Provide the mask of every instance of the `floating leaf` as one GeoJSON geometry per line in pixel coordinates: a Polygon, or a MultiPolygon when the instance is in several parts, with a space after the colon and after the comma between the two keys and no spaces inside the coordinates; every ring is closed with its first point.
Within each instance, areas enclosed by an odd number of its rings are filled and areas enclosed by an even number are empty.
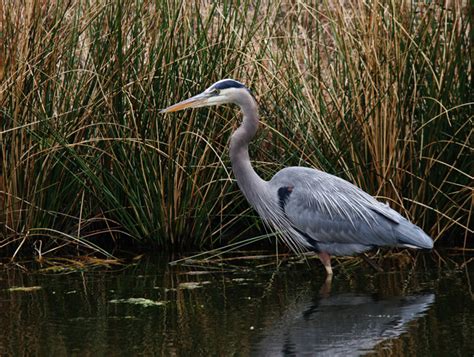
{"type": "Polygon", "coordinates": [[[210,281],[204,281],[200,282],[188,282],[180,283],[178,286],[178,288],[183,289],[194,289],[203,287],[203,285],[208,284],[210,284],[210,281]]]}
{"type": "Polygon", "coordinates": [[[204,271],[200,270],[202,271],[190,271],[181,273],[181,274],[186,275],[200,275],[213,274],[216,272],[214,271],[204,271]]]}
{"type": "Polygon", "coordinates": [[[168,302],[164,301],[156,301],[144,298],[130,298],[126,299],[115,299],[108,301],[111,303],[126,303],[131,304],[140,305],[144,307],[161,306],[165,305],[168,302]]]}
{"type": "Polygon", "coordinates": [[[232,278],[234,279],[230,279],[234,282],[246,282],[253,281],[253,279],[245,278],[232,278]]]}
{"type": "Polygon", "coordinates": [[[34,291],[42,289],[42,287],[40,286],[31,286],[29,287],[22,286],[18,287],[12,287],[7,289],[7,291],[14,292],[27,292],[34,291]]]}

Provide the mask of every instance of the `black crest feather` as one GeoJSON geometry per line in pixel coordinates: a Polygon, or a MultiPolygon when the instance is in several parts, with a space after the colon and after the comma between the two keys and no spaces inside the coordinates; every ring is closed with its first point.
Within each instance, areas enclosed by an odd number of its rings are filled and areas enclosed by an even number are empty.
{"type": "Polygon", "coordinates": [[[247,88],[243,84],[237,81],[231,79],[227,79],[219,82],[214,85],[214,88],[221,90],[223,89],[234,88],[247,88]]]}

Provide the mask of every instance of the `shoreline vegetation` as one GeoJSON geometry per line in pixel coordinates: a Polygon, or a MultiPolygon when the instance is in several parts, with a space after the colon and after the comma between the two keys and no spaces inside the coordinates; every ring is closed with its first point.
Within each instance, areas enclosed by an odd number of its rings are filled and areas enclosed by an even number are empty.
{"type": "Polygon", "coordinates": [[[260,104],[262,125],[250,152],[256,169],[266,180],[285,166],[298,165],[318,168],[346,179],[382,200],[424,229],[435,241],[435,246],[449,246],[468,251],[472,249],[472,136],[473,97],[472,6],[466,1],[450,1],[446,7],[437,2],[393,1],[324,1],[320,3],[279,0],[208,2],[128,0],[106,1],[70,1],[62,0],[17,2],[0,0],[1,32],[0,69],[0,256],[20,256],[51,257],[63,254],[107,253],[110,247],[122,244],[153,245],[165,250],[206,249],[232,244],[237,248],[252,241],[267,240],[264,228],[239,191],[231,172],[227,148],[229,137],[238,124],[239,116],[235,108],[191,111],[173,117],[160,115],[160,108],[199,92],[220,78],[236,78],[253,90],[260,104]]]}

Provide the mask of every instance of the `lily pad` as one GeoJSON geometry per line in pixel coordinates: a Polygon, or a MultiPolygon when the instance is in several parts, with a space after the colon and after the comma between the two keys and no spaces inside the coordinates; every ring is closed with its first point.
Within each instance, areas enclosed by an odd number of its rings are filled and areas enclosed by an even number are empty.
{"type": "Polygon", "coordinates": [[[156,301],[144,298],[130,298],[126,299],[115,299],[108,301],[111,303],[126,303],[131,304],[140,305],[144,307],[161,306],[165,305],[168,302],[164,301],[156,301]]]}
{"type": "Polygon", "coordinates": [[[232,278],[234,279],[230,279],[234,282],[246,282],[253,281],[253,279],[247,278],[232,278]]]}
{"type": "Polygon", "coordinates": [[[198,271],[193,271],[183,272],[180,274],[187,275],[204,275],[213,274],[216,272],[214,271],[207,271],[202,270],[198,271]]]}
{"type": "Polygon", "coordinates": [[[202,285],[210,284],[210,281],[204,281],[200,282],[184,282],[179,284],[178,287],[178,288],[183,289],[192,289],[201,288],[204,286],[202,285]]]}
{"type": "Polygon", "coordinates": [[[31,286],[27,287],[23,286],[19,286],[17,287],[12,287],[7,289],[7,291],[14,292],[25,292],[36,291],[42,289],[42,287],[40,286],[31,286]]]}

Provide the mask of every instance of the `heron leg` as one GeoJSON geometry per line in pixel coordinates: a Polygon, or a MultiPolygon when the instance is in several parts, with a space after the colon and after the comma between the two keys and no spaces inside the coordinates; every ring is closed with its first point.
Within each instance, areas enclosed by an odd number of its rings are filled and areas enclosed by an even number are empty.
{"type": "Polygon", "coordinates": [[[327,275],[332,277],[333,273],[331,265],[331,258],[329,254],[325,252],[319,252],[318,254],[321,261],[326,269],[327,275]]]}
{"type": "Polygon", "coordinates": [[[330,296],[331,291],[332,279],[332,275],[327,275],[324,283],[320,289],[320,296],[326,298],[330,296]]]}

